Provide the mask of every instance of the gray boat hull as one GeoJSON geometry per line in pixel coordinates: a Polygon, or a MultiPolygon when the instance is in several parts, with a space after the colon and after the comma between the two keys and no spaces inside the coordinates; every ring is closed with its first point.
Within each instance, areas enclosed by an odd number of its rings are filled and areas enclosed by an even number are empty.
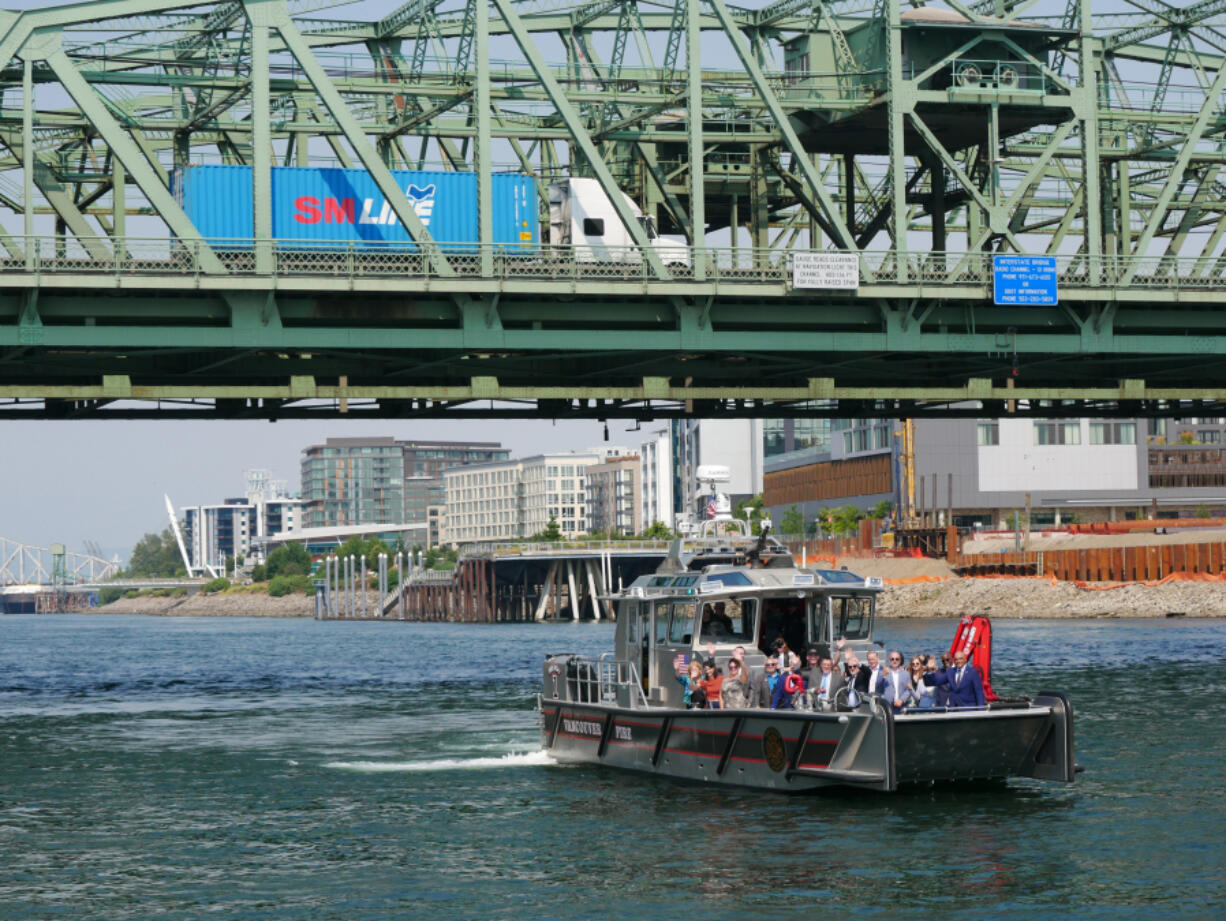
{"type": "Polygon", "coordinates": [[[559,762],[597,764],[701,782],[784,792],[802,792],[837,786],[889,792],[911,784],[972,783],[1018,777],[1073,781],[1072,707],[1061,693],[1043,694],[1035,701],[993,709],[912,713],[896,716],[877,702],[844,713],[760,710],[693,710],[635,707],[541,698],[542,747],[559,762]]]}

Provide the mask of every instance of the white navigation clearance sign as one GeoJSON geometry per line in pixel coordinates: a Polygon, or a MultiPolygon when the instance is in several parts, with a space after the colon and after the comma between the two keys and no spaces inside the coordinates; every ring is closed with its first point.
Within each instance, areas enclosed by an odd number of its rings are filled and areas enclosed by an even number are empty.
{"type": "Polygon", "coordinates": [[[792,253],[793,265],[792,288],[815,289],[857,290],[859,286],[859,256],[853,253],[831,252],[799,252],[792,253]]]}

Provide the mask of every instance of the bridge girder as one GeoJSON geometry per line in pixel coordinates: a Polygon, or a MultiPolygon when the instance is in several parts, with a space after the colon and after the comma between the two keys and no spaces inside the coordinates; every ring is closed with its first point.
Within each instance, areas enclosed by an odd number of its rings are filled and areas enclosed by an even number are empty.
{"type": "Polygon", "coordinates": [[[0,161],[0,399],[9,415],[36,399],[47,413],[115,413],[135,399],[187,400],[194,386],[215,411],[274,416],[328,411],[330,377],[387,389],[376,412],[474,411],[474,379],[496,379],[498,400],[581,413],[600,387],[631,418],[656,405],[764,413],[806,403],[810,380],[833,380],[831,399],[860,406],[858,388],[890,380],[900,401],[942,407],[978,379],[994,382],[982,405],[1002,405],[1005,382],[1106,407],[1122,389],[1160,410],[1174,390],[1216,401],[1226,329],[1215,317],[1226,286],[1226,117],[1221,116],[1223,50],[1213,36],[1226,5],[1214,0],[1132,16],[1093,15],[1090,0],[955,4],[953,20],[868,2],[776,2],[754,10],[699,0],[627,14],[616,0],[545,4],[412,0],[377,22],[313,18],[336,1],[97,0],[4,15],[0,68],[5,113],[0,161]],[[562,174],[599,178],[638,252],[635,270],[603,279],[575,253],[556,249],[550,269],[513,278],[484,228],[472,262],[432,238],[388,170],[432,165],[480,172],[479,214],[493,208],[486,176],[509,160],[542,183],[562,174]],[[275,165],[324,165],[330,158],[367,168],[425,256],[392,279],[347,247],[332,253],[333,263],[285,269],[293,254],[269,240],[268,171],[275,165]],[[257,193],[249,261],[204,240],[169,191],[173,168],[199,162],[250,164],[257,193]],[[1019,251],[1061,259],[1061,307],[992,307],[985,259],[1019,251]],[[835,297],[794,288],[788,266],[796,251],[851,251],[860,262],[860,289],[835,297]],[[619,188],[662,228],[694,243],[680,264],[660,258],[619,188]],[[489,362],[488,354],[516,355],[487,373],[408,378],[421,364],[489,362]],[[635,373],[620,376],[610,355],[637,354],[635,373]],[[314,403],[290,392],[292,379],[313,381],[314,403]],[[667,396],[643,396],[643,378],[666,381],[667,396]],[[289,371],[277,355],[320,355],[289,371]],[[730,366],[739,352],[756,356],[739,377],[730,366]],[[672,392],[685,380],[704,394],[691,400],[672,392]],[[1165,85],[1144,84],[1156,65],[1165,85]],[[105,392],[125,378],[127,397],[105,392]],[[183,364],[172,374],[158,351],[183,364]],[[472,41],[478,18],[489,40],[472,41]]]}

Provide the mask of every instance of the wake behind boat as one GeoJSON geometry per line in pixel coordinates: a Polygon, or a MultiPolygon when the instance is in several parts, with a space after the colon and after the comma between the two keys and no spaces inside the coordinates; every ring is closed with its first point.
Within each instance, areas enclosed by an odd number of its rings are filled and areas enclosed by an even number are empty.
{"type": "MultiPolygon", "coordinates": [[[[712,654],[722,669],[742,646],[748,668],[761,670],[773,638],[782,636],[793,650],[815,646],[826,656],[840,652],[863,660],[874,646],[873,629],[881,579],[865,579],[844,570],[797,568],[790,552],[766,535],[750,538],[742,521],[708,521],[703,532],[686,546],[679,540],[661,568],[612,597],[617,617],[614,653],[594,660],[566,653],[545,658],[540,706],[543,748],[559,761],[600,764],[697,781],[788,792],[810,791],[833,786],[888,791],[915,784],[976,783],[1020,777],[1073,782],[1073,708],[1064,693],[1043,690],[1032,698],[996,699],[982,706],[911,709],[897,715],[878,695],[838,695],[832,700],[818,700],[813,691],[797,695],[798,709],[686,709],[674,662],[712,654]]],[[[954,644],[975,658],[985,679],[990,677],[990,624],[982,618],[960,630],[954,644]]]]}

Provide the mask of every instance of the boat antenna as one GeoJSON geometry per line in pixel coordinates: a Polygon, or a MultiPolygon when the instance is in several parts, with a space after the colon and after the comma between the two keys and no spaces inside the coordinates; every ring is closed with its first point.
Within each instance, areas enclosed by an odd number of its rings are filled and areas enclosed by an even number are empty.
{"type": "Polygon", "coordinates": [[[681,559],[681,551],[683,542],[682,538],[678,537],[673,540],[670,546],[668,554],[656,570],[657,573],[667,573],[684,572],[686,568],[681,559]]]}

